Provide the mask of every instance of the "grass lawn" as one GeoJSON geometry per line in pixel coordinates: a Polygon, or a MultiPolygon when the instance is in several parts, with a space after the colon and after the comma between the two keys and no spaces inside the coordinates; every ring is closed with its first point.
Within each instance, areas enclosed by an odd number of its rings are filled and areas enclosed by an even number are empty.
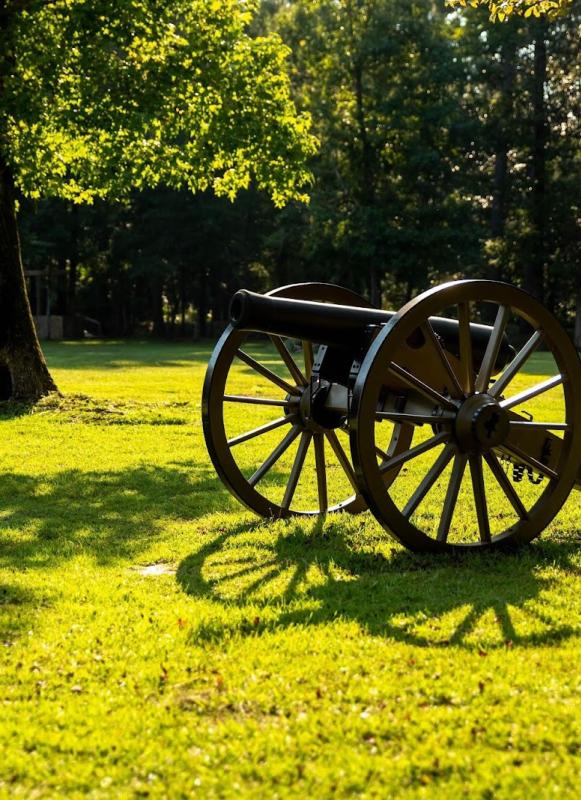
{"type": "MultiPolygon", "coordinates": [[[[312,520],[265,523],[240,507],[219,482],[206,454],[200,423],[200,393],[210,346],[83,342],[48,344],[45,351],[64,398],[59,407],[47,402],[34,413],[0,413],[0,798],[220,797],[576,798],[579,794],[581,725],[579,657],[580,579],[579,494],[575,493],[542,538],[517,553],[443,557],[413,555],[394,543],[369,514],[331,516],[321,525],[312,520]]],[[[542,353],[530,366],[545,375],[542,353]]]]}

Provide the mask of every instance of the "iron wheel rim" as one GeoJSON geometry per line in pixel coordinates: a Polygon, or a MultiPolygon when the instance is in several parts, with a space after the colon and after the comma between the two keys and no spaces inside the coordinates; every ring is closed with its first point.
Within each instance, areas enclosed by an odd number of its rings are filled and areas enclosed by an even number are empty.
{"type": "Polygon", "coordinates": [[[354,388],[350,419],[352,456],[362,493],[376,519],[404,546],[416,551],[447,552],[486,547],[501,547],[528,543],[541,533],[561,509],[575,483],[581,462],[581,366],[576,350],[556,319],[536,300],[520,289],[493,281],[467,281],[451,283],[429,290],[406,304],[384,328],[373,343],[363,362],[354,388]],[[374,454],[375,414],[386,362],[391,362],[404,341],[427,319],[438,314],[442,309],[462,303],[486,303],[509,307],[535,329],[540,329],[564,379],[562,384],[568,429],[564,433],[556,479],[550,478],[538,501],[528,511],[528,520],[520,519],[501,534],[493,536],[489,541],[459,542],[439,541],[418,528],[404,515],[383,484],[379,465],[374,454]]]}

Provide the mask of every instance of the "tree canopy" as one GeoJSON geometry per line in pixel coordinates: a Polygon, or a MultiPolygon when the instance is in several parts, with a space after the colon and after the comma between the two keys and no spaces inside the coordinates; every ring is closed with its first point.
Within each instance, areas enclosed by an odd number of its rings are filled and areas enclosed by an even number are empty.
{"type": "Polygon", "coordinates": [[[492,21],[504,21],[512,16],[535,17],[545,16],[554,18],[572,4],[573,0],[446,0],[446,4],[452,7],[456,6],[463,7],[471,6],[475,8],[481,6],[488,7],[492,21]]]}
{"type": "Polygon", "coordinates": [[[316,150],[308,115],[296,113],[285,64],[289,52],[277,34],[251,35],[248,29],[258,5],[257,0],[0,0],[0,381],[6,395],[31,400],[55,389],[38,344],[25,285],[17,224],[15,190],[31,198],[56,197],[78,204],[105,197],[116,200],[128,197],[132,191],[163,186],[197,192],[208,190],[231,199],[251,184],[267,192],[278,207],[293,200],[307,200],[303,190],[311,179],[307,162],[316,150]]]}
{"type": "Polygon", "coordinates": [[[0,147],[22,191],[30,197],[59,196],[79,203],[105,196],[120,198],[133,189],[163,185],[197,191],[208,189],[231,198],[253,180],[280,205],[294,198],[305,199],[301,191],[310,178],[305,162],[315,149],[307,115],[296,114],[285,69],[288,51],[276,34],[252,37],[246,32],[257,4],[250,0],[21,0],[3,3],[2,48],[2,109],[0,113],[0,147]]]}

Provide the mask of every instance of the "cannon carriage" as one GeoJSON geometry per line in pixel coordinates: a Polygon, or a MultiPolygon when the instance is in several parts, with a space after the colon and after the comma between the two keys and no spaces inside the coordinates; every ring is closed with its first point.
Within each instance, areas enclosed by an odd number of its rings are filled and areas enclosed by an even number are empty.
{"type": "Polygon", "coordinates": [[[430,289],[394,313],[375,309],[357,294],[337,286],[314,283],[291,285],[262,296],[245,290],[235,294],[230,307],[231,323],[217,344],[209,364],[203,391],[203,428],[210,456],[219,476],[234,495],[254,512],[269,518],[371,510],[381,524],[405,546],[421,552],[515,545],[530,541],[550,523],[574,488],[581,486],[581,365],[575,348],[555,318],[536,300],[513,286],[491,281],[461,281],[430,289]],[[532,353],[540,353],[543,376],[530,369],[532,353]]]}

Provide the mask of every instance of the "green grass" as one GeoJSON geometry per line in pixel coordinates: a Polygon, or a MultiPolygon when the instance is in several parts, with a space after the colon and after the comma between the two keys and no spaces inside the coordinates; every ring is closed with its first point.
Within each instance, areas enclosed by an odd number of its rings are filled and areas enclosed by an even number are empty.
{"type": "MultiPolygon", "coordinates": [[[[369,514],[266,524],[241,508],[217,480],[204,448],[200,419],[201,385],[210,347],[90,342],[47,345],[47,357],[66,400],[44,403],[32,414],[12,408],[0,418],[0,798],[256,797],[577,798],[581,733],[579,658],[580,567],[578,495],[574,495],[541,539],[517,553],[443,557],[415,556],[394,543],[369,514]]],[[[546,374],[541,354],[530,368],[546,374]]]]}

